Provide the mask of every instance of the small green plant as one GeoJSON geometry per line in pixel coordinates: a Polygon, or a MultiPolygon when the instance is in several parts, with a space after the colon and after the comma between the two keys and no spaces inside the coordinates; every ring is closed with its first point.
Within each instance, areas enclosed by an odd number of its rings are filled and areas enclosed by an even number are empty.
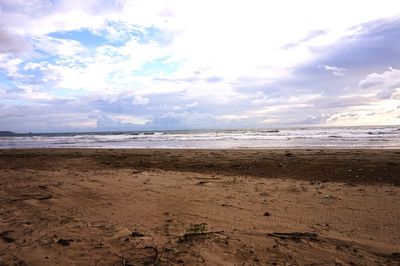
{"type": "Polygon", "coordinates": [[[206,232],[207,230],[207,224],[205,223],[201,223],[199,224],[190,224],[189,228],[187,228],[187,230],[186,234],[194,235],[198,234],[202,234],[206,232]]]}

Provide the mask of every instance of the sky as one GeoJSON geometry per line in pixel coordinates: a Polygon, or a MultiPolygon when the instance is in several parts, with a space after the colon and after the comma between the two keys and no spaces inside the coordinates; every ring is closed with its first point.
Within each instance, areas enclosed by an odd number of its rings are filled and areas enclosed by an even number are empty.
{"type": "Polygon", "coordinates": [[[400,125],[400,2],[396,0],[365,1],[329,0],[270,1],[266,0],[205,0],[199,1],[183,0],[0,0],[0,129],[18,132],[52,132],[247,128],[261,128],[323,126],[400,125]]]}

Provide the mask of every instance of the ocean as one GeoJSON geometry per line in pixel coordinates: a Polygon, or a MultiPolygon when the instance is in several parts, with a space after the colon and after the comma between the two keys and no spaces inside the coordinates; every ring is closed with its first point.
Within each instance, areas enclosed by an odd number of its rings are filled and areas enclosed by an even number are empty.
{"type": "Polygon", "coordinates": [[[400,148],[400,126],[374,126],[372,127],[332,127],[257,129],[219,130],[200,130],[168,131],[96,132],[64,133],[17,134],[0,137],[0,148],[121,148],[167,148],[212,149],[267,148],[282,148],[287,149],[291,148],[306,149],[312,148],[353,149],[370,149],[374,148],[381,149],[395,149],[400,148]]]}

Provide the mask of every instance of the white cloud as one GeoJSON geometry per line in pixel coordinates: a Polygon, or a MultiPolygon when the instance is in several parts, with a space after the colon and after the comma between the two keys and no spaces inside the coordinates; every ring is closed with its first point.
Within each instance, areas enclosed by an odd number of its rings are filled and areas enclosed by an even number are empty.
{"type": "Polygon", "coordinates": [[[23,76],[18,73],[19,68],[18,66],[24,61],[20,58],[16,58],[9,54],[0,54],[0,70],[3,70],[6,74],[8,76],[13,78],[17,78],[23,76]]]}
{"type": "MultiPolygon", "coordinates": [[[[79,89],[94,93],[101,93],[105,95],[114,96],[121,93],[134,91],[138,94],[147,94],[157,91],[157,82],[153,82],[153,75],[145,76],[133,73],[140,70],[144,64],[168,56],[168,51],[156,43],[145,45],[139,44],[137,40],[133,39],[118,48],[108,45],[103,45],[93,50],[84,49],[80,44],[75,41],[58,42],[53,45],[49,45],[46,49],[53,49],[55,53],[63,57],[55,62],[48,62],[41,65],[41,69],[44,76],[43,81],[52,83],[52,87],[75,90],[79,89]]],[[[163,85],[161,92],[168,91],[168,86],[163,85]]],[[[173,90],[181,90],[181,88],[174,86],[173,90]]],[[[161,76],[164,74],[157,74],[161,76]]]]}
{"type": "MultiPolygon", "coordinates": [[[[375,106],[368,106],[366,109],[358,107],[356,108],[350,108],[354,110],[343,111],[333,115],[328,118],[326,122],[328,125],[337,126],[365,125],[400,125],[400,110],[395,108],[393,105],[392,108],[388,108],[388,106],[378,105],[375,106]]],[[[395,103],[385,103],[391,105],[393,104],[396,105],[399,103],[395,103]]]]}
{"type": "Polygon", "coordinates": [[[190,108],[198,106],[198,102],[193,102],[188,104],[187,103],[186,108],[190,108]]]}
{"type": "Polygon", "coordinates": [[[148,98],[138,95],[136,96],[134,96],[133,103],[133,105],[146,105],[148,104],[150,100],[148,98]]]}
{"type": "Polygon", "coordinates": [[[376,92],[376,93],[379,98],[386,99],[390,98],[394,95],[397,95],[397,93],[400,89],[400,69],[390,68],[379,75],[379,73],[372,73],[368,75],[365,79],[359,82],[359,87],[364,90],[376,92]]]}
{"type": "Polygon", "coordinates": [[[346,71],[347,71],[347,69],[339,67],[326,65],[321,66],[319,67],[322,68],[332,73],[333,75],[338,76],[344,76],[346,71]]]}
{"type": "Polygon", "coordinates": [[[11,34],[5,30],[1,28],[1,24],[0,26],[0,53],[13,53],[18,54],[26,52],[31,51],[31,46],[22,38],[18,36],[15,36],[11,34]]]}
{"type": "Polygon", "coordinates": [[[245,115],[237,115],[233,114],[229,114],[227,115],[223,115],[215,117],[219,120],[231,120],[229,121],[236,120],[241,120],[246,119],[249,117],[245,115]]]}
{"type": "Polygon", "coordinates": [[[260,91],[259,91],[255,93],[254,97],[255,98],[251,100],[250,103],[257,106],[257,105],[261,105],[266,104],[271,101],[270,100],[267,95],[260,91]]]}
{"type": "Polygon", "coordinates": [[[272,125],[276,125],[279,119],[277,118],[267,118],[269,119],[265,119],[260,122],[261,124],[272,125]]]}
{"type": "Polygon", "coordinates": [[[52,100],[56,98],[52,95],[44,91],[40,90],[37,86],[33,85],[27,85],[23,84],[25,85],[21,85],[18,87],[24,91],[20,94],[20,98],[26,100],[52,100]]]}
{"type": "Polygon", "coordinates": [[[41,51],[45,52],[53,56],[58,56],[62,58],[68,58],[77,56],[88,50],[78,41],[66,39],[59,39],[51,37],[45,36],[39,36],[41,37],[36,37],[32,39],[33,47],[41,51]]]}
{"type": "Polygon", "coordinates": [[[400,93],[400,70],[394,68],[390,68],[382,73],[372,73],[358,83],[359,91],[360,94],[344,95],[337,97],[343,101],[347,99],[353,101],[353,105],[349,106],[330,116],[326,121],[327,124],[332,125],[396,125],[400,124],[400,111],[399,107],[400,93]],[[357,102],[360,98],[362,101],[357,102]]]}
{"type": "Polygon", "coordinates": [[[0,18],[0,25],[6,26],[7,29],[21,36],[42,36],[52,32],[74,30],[85,28],[94,29],[98,29],[104,26],[107,18],[114,12],[118,11],[119,6],[107,6],[103,7],[98,6],[107,2],[102,1],[88,1],[70,0],[62,1],[40,0],[20,1],[22,0],[3,0],[0,2],[2,14],[0,18]]]}
{"type": "Polygon", "coordinates": [[[172,111],[161,115],[157,118],[158,122],[164,127],[173,126],[174,128],[185,129],[193,128],[196,129],[209,128],[215,126],[217,121],[214,116],[206,112],[190,111],[181,111],[183,112],[172,111]]]}
{"type": "Polygon", "coordinates": [[[124,124],[143,125],[144,125],[150,122],[151,121],[149,118],[133,116],[131,115],[123,115],[115,114],[113,115],[108,115],[109,118],[120,123],[124,124]]]}
{"type": "Polygon", "coordinates": [[[300,110],[304,108],[311,107],[313,107],[313,104],[309,103],[298,103],[296,104],[280,104],[269,106],[252,111],[253,116],[254,115],[273,114],[279,114],[279,112],[281,112],[290,110],[294,110],[298,109],[300,110]]]}
{"type": "Polygon", "coordinates": [[[35,70],[33,69],[45,70],[45,64],[44,62],[38,63],[30,62],[26,64],[25,65],[23,68],[25,70],[35,70]]]}
{"type": "Polygon", "coordinates": [[[89,129],[93,129],[97,127],[97,119],[88,119],[84,120],[81,120],[70,122],[65,123],[64,125],[68,127],[75,128],[80,128],[85,129],[85,128],[89,129]]]}

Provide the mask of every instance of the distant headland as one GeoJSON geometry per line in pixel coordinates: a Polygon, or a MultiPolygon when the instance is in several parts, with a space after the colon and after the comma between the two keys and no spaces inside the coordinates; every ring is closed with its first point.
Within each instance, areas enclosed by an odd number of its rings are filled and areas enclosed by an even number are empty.
{"type": "Polygon", "coordinates": [[[9,136],[16,135],[16,133],[9,131],[0,131],[0,136],[9,136]]]}

